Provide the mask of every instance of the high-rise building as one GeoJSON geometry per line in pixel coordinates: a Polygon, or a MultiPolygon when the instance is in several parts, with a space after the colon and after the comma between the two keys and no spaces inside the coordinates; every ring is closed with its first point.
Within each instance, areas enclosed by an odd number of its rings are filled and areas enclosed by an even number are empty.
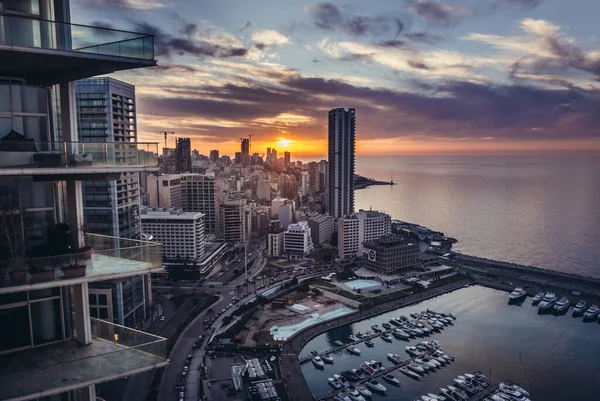
{"type": "Polygon", "coordinates": [[[176,156],[176,173],[186,173],[192,171],[191,154],[191,138],[177,138],[176,141],[175,158],[176,156]]]}
{"type": "Polygon", "coordinates": [[[340,258],[347,258],[361,255],[363,251],[363,242],[372,241],[384,235],[391,233],[391,217],[384,213],[376,211],[367,211],[362,210],[349,216],[338,219],[338,254],[340,258]]]}
{"type": "MultiPolygon", "coordinates": [[[[135,86],[108,77],[83,79],[75,82],[78,130],[78,139],[85,143],[97,143],[124,142],[123,148],[117,146],[111,154],[117,162],[131,159],[137,157],[136,152],[131,152],[125,143],[137,141],[135,86]]],[[[83,181],[83,201],[86,230],[98,234],[130,238],[138,238],[140,233],[139,219],[140,199],[139,173],[122,173],[120,180],[100,181],[83,181]]],[[[90,152],[93,163],[94,154],[90,152]]]]}
{"type": "Polygon", "coordinates": [[[313,244],[320,246],[324,244],[328,244],[331,240],[333,228],[333,217],[326,215],[313,215],[308,219],[308,223],[310,227],[311,231],[311,235],[313,240],[313,244]]]}
{"type": "Polygon", "coordinates": [[[329,206],[328,210],[329,214],[336,218],[342,217],[350,214],[354,212],[354,183],[355,161],[355,109],[351,108],[347,111],[342,108],[336,108],[329,111],[328,132],[328,159],[329,173],[328,186],[329,197],[328,202],[329,206]]]}
{"type": "MultiPolygon", "coordinates": [[[[83,183],[120,180],[124,173],[156,172],[158,168],[158,143],[141,145],[130,135],[128,102],[123,102],[123,120],[113,119],[111,128],[124,127],[118,136],[115,129],[106,131],[108,107],[113,109],[113,98],[86,100],[97,101],[99,117],[78,121],[74,81],[119,71],[155,65],[152,35],[132,34],[120,42],[111,29],[71,24],[68,0],[2,1],[1,24],[0,105],[0,207],[4,211],[0,231],[12,234],[0,236],[0,291],[2,295],[0,322],[3,332],[0,344],[0,399],[5,400],[47,399],[91,401],[96,399],[96,384],[124,378],[168,365],[166,339],[109,322],[115,306],[107,295],[89,293],[89,283],[111,280],[121,281],[162,271],[161,244],[84,232],[84,198],[83,183]],[[107,131],[112,137],[100,138],[107,131]]],[[[151,301],[150,279],[142,282],[141,296],[151,301]]],[[[146,319],[146,308],[142,308],[141,322],[146,319]]],[[[137,323],[138,316],[131,316],[130,324],[137,323]]],[[[97,191],[98,201],[107,195],[97,191]]],[[[118,233],[129,227],[118,227],[118,233]]]]}
{"type": "Polygon", "coordinates": [[[197,212],[184,212],[180,209],[146,209],[142,210],[141,216],[142,226],[145,234],[152,235],[155,241],[160,242],[163,246],[163,257],[168,260],[173,261],[180,259],[193,261],[197,261],[205,254],[204,214],[197,212]]]}
{"type": "Polygon", "coordinates": [[[302,221],[288,226],[284,234],[284,253],[290,257],[295,258],[301,258],[307,256],[314,248],[312,241],[310,229],[306,221],[302,221]]]}
{"type": "Polygon", "coordinates": [[[280,224],[279,220],[272,220],[269,224],[268,230],[267,241],[267,253],[269,257],[279,257],[283,255],[284,235],[284,231],[280,224]]]}
{"type": "Polygon", "coordinates": [[[267,180],[259,180],[257,184],[257,195],[258,199],[270,201],[271,199],[271,186],[269,181],[267,180]]]}
{"type": "Polygon", "coordinates": [[[291,166],[291,153],[289,151],[285,151],[284,154],[284,163],[285,167],[287,167],[291,166]]]}
{"type": "Polygon", "coordinates": [[[249,240],[251,227],[251,216],[248,209],[246,207],[246,201],[241,199],[239,200],[225,200],[220,203],[219,208],[219,213],[217,237],[225,242],[236,243],[240,244],[249,240]]]}
{"type": "Polygon", "coordinates": [[[149,175],[147,178],[148,206],[152,208],[182,208],[182,185],[181,183],[182,175],[178,174],[169,174],[165,175],[149,175]]]}
{"type": "Polygon", "coordinates": [[[210,150],[210,160],[214,162],[216,162],[219,158],[219,150],[215,149],[216,150],[210,150]]]}
{"type": "Polygon", "coordinates": [[[200,212],[204,214],[204,226],[206,234],[215,234],[217,230],[217,217],[218,211],[216,199],[216,179],[214,173],[206,174],[182,174],[181,181],[182,207],[185,212],[200,212]]]}

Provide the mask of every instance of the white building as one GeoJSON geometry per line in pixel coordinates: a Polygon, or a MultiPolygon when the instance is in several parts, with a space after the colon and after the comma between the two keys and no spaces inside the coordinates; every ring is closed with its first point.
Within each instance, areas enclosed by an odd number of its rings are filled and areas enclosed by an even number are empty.
{"type": "Polygon", "coordinates": [[[265,200],[270,201],[271,199],[271,185],[269,181],[267,180],[259,180],[257,186],[257,197],[262,200],[265,200]]]}
{"type": "Polygon", "coordinates": [[[169,260],[174,260],[179,258],[183,258],[193,260],[198,260],[204,255],[205,249],[204,214],[197,212],[184,212],[180,209],[144,209],[141,214],[141,219],[143,232],[153,236],[153,240],[163,244],[163,257],[169,260]]]}
{"type": "Polygon", "coordinates": [[[288,255],[293,258],[301,258],[307,256],[314,248],[310,232],[310,228],[305,220],[304,221],[289,225],[287,229],[284,233],[284,254],[288,255]]]}
{"type": "Polygon", "coordinates": [[[346,216],[354,212],[354,182],[355,160],[355,109],[351,108],[347,111],[343,108],[337,108],[329,111],[328,132],[328,156],[329,174],[328,181],[329,185],[328,190],[328,213],[335,218],[346,216]]]}
{"type": "Polygon", "coordinates": [[[283,198],[279,196],[278,196],[271,201],[271,216],[274,218],[278,218],[279,214],[279,208],[283,205],[288,201],[290,201],[286,198],[283,198]]]}
{"type": "Polygon", "coordinates": [[[161,176],[149,175],[147,178],[148,205],[152,208],[182,208],[182,199],[181,176],[180,174],[166,174],[161,176]]]}
{"type": "Polygon", "coordinates": [[[333,229],[333,219],[331,216],[318,214],[312,216],[308,219],[308,223],[311,229],[311,234],[314,244],[319,246],[330,242],[331,240],[333,229]]]}
{"type": "Polygon", "coordinates": [[[284,230],[282,229],[278,220],[271,220],[267,236],[267,251],[269,257],[279,257],[283,255],[284,243],[284,230]]]}
{"type": "Polygon", "coordinates": [[[390,216],[384,213],[376,211],[367,211],[362,210],[349,216],[338,219],[338,255],[342,258],[347,258],[361,255],[363,250],[363,242],[372,241],[379,238],[383,235],[391,233],[391,220],[390,216]]]}
{"type": "Polygon", "coordinates": [[[205,233],[215,234],[217,230],[217,217],[218,211],[216,199],[216,194],[217,190],[216,185],[216,179],[214,173],[200,174],[183,174],[181,179],[182,207],[185,212],[200,212],[204,214],[205,233]]]}

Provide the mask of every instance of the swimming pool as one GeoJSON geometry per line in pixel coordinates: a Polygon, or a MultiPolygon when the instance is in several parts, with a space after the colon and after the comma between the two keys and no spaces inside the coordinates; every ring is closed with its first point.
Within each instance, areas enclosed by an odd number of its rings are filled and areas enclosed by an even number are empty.
{"type": "Polygon", "coordinates": [[[344,284],[354,290],[367,288],[372,287],[377,287],[381,286],[381,283],[377,281],[373,280],[361,279],[356,279],[358,280],[354,280],[344,283],[344,284]]]}
{"type": "Polygon", "coordinates": [[[312,317],[294,325],[280,327],[276,326],[271,327],[270,331],[273,337],[277,340],[286,340],[295,333],[306,327],[345,315],[354,312],[354,310],[346,307],[343,307],[327,312],[321,315],[314,313],[312,317]]]}

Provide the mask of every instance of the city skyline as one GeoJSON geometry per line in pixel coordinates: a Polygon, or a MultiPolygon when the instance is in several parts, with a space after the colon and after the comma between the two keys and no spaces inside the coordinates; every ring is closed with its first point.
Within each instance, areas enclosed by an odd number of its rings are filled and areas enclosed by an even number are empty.
{"type": "Polygon", "coordinates": [[[482,2],[421,0],[403,2],[379,1],[373,4],[300,2],[286,4],[261,1],[250,6],[238,1],[209,4],[200,11],[192,1],[157,0],[146,2],[127,0],[104,2],[81,0],[72,3],[74,21],[155,33],[158,67],[142,71],[122,72],[114,76],[137,86],[139,100],[140,140],[161,141],[160,130],[176,131],[178,136],[191,137],[193,149],[220,149],[221,153],[234,154],[240,137],[252,135],[255,149],[273,147],[302,156],[326,156],[326,111],[335,107],[354,107],[364,117],[357,135],[357,155],[412,153],[469,153],[586,150],[600,150],[595,113],[599,105],[598,82],[600,59],[592,17],[600,10],[600,3],[577,2],[566,12],[559,1],[491,0],[482,2]]]}

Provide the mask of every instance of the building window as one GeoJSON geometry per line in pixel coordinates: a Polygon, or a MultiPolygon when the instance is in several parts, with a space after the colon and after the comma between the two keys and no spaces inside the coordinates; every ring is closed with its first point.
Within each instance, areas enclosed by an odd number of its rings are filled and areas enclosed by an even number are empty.
{"type": "Polygon", "coordinates": [[[0,351],[8,350],[22,347],[30,345],[29,317],[27,306],[21,306],[12,308],[0,310],[0,327],[6,328],[0,331],[0,351]]]}

